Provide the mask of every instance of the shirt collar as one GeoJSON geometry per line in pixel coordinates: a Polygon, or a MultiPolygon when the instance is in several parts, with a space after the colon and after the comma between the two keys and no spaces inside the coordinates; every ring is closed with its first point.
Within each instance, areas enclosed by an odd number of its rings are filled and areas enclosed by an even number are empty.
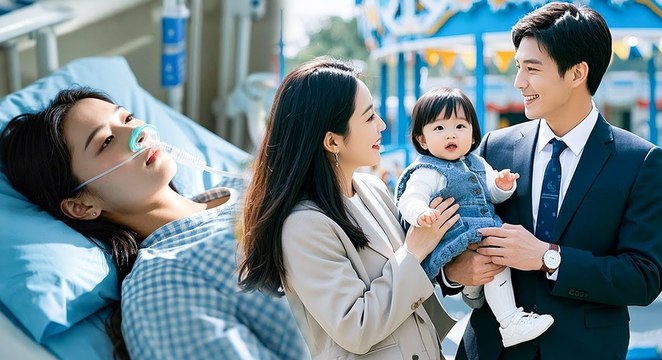
{"type": "Polygon", "coordinates": [[[208,202],[222,197],[229,196],[229,199],[224,203],[215,207],[198,212],[183,218],[177,219],[162,226],[146,237],[140,245],[140,248],[145,248],[153,246],[162,239],[166,238],[174,233],[182,232],[182,229],[193,229],[212,218],[218,217],[221,213],[229,211],[235,211],[234,206],[238,201],[239,195],[238,191],[232,188],[224,188],[220,187],[211,189],[193,197],[192,200],[198,202],[208,202]]]}
{"type": "MultiPolygon", "coordinates": [[[[599,113],[594,103],[592,101],[592,108],[589,114],[583,120],[560,139],[565,142],[568,147],[574,154],[576,156],[580,155],[587,141],[589,136],[597,121],[599,113]]],[[[558,138],[553,132],[547,123],[543,118],[540,122],[537,146],[537,153],[541,152],[546,145],[554,138],[558,138]]]]}

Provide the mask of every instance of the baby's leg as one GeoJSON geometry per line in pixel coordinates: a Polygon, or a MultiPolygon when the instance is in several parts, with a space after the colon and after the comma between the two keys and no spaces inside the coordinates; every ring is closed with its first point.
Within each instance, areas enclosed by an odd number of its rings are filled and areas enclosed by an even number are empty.
{"type": "Polygon", "coordinates": [[[525,313],[522,308],[516,307],[511,277],[511,273],[510,268],[506,268],[491,281],[484,286],[485,297],[491,309],[500,325],[499,329],[501,333],[504,346],[507,347],[531,340],[539,336],[547,330],[553,323],[553,317],[549,315],[539,315],[535,313],[525,313]]]}
{"type": "Polygon", "coordinates": [[[497,320],[501,323],[506,319],[517,310],[511,278],[511,272],[510,268],[505,268],[502,272],[496,275],[492,281],[484,285],[484,290],[486,299],[497,320]]]}
{"type": "Polygon", "coordinates": [[[464,286],[462,293],[470,300],[476,300],[482,297],[483,297],[483,286],[464,286]]]}

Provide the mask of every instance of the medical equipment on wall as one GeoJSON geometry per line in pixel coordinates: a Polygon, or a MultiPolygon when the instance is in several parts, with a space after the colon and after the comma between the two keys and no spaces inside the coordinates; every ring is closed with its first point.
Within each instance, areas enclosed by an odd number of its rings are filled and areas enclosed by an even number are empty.
{"type": "MultiPolygon", "coordinates": [[[[221,0],[221,40],[219,49],[220,68],[218,72],[218,94],[213,103],[213,112],[216,118],[216,133],[241,146],[245,135],[244,123],[247,124],[249,139],[253,144],[257,144],[261,137],[276,89],[278,81],[276,74],[264,73],[248,74],[248,69],[251,38],[251,22],[264,17],[266,10],[266,0],[221,0]]],[[[186,97],[186,115],[197,121],[199,114],[199,96],[202,23],[202,0],[162,0],[163,46],[162,85],[167,91],[167,104],[181,113],[186,97]],[[185,45],[187,21],[191,23],[189,42],[190,47],[185,45]],[[184,82],[187,90],[184,96],[184,82]]]]}
{"type": "Polygon", "coordinates": [[[205,161],[170,144],[161,142],[156,127],[151,124],[143,124],[133,129],[128,144],[129,148],[134,154],[116,165],[101,173],[85,181],[71,191],[75,192],[92,182],[100,178],[109,174],[115,170],[128,163],[149,149],[157,148],[166,153],[177,163],[197,170],[210,172],[211,173],[229,177],[243,178],[244,176],[240,174],[231,173],[213,168],[207,165],[205,161]]]}
{"type": "Polygon", "coordinates": [[[170,106],[178,112],[182,112],[183,108],[183,96],[184,90],[183,85],[186,80],[186,34],[187,20],[190,14],[183,0],[163,0],[163,6],[161,19],[162,27],[161,86],[167,89],[167,101],[170,106]]]}
{"type": "MultiPolygon", "coordinates": [[[[237,124],[240,117],[245,115],[249,137],[253,145],[259,144],[262,139],[264,130],[266,126],[267,117],[272,105],[278,85],[277,74],[265,72],[249,74],[243,83],[242,83],[229,95],[225,110],[225,115],[234,120],[233,130],[237,128],[237,124]]],[[[233,134],[233,141],[239,141],[238,134],[233,134]]]]}
{"type": "MultiPolygon", "coordinates": [[[[218,75],[218,96],[214,102],[214,112],[216,116],[216,132],[229,139],[235,144],[241,146],[244,128],[244,116],[248,122],[249,132],[255,130],[255,125],[264,123],[268,107],[262,112],[260,100],[261,95],[255,95],[260,91],[258,87],[252,90],[247,88],[258,82],[263,82],[263,75],[249,79],[248,70],[250,46],[251,21],[262,18],[266,11],[266,2],[262,0],[248,0],[242,1],[224,0],[222,10],[222,21],[220,54],[221,66],[218,75]],[[230,135],[226,131],[226,126],[229,120],[232,120],[230,135]],[[258,122],[255,114],[261,112],[265,114],[258,122]],[[231,85],[231,74],[234,74],[234,86],[231,85]],[[234,72],[230,65],[234,63],[234,72]],[[235,56],[234,62],[231,60],[235,56]]],[[[251,135],[251,140],[256,144],[256,135],[251,135]]]]}

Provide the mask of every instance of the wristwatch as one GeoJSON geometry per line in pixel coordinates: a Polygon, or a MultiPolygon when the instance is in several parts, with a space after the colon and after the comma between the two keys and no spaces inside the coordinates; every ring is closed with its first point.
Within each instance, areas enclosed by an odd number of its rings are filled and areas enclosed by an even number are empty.
{"type": "Polygon", "coordinates": [[[542,266],[540,270],[546,272],[550,274],[557,270],[561,262],[561,258],[559,246],[557,244],[549,243],[549,249],[543,254],[542,261],[542,266]]]}

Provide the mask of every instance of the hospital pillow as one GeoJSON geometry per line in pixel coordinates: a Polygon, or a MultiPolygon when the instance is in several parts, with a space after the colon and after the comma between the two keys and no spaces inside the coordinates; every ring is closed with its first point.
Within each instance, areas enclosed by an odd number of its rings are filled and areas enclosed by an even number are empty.
{"type": "MultiPolygon", "coordinates": [[[[87,239],[32,204],[10,186],[4,173],[0,172],[0,301],[34,339],[47,345],[48,338],[64,331],[119,298],[116,270],[109,256],[87,239]]],[[[127,63],[122,57],[107,58],[88,58],[77,60],[48,76],[0,100],[0,131],[16,114],[38,110],[46,106],[58,91],[76,85],[89,86],[106,92],[115,102],[131,111],[139,118],[156,125],[163,140],[204,159],[212,166],[222,170],[235,171],[248,161],[250,156],[157,100],[139,86],[127,63]]],[[[186,196],[197,194],[221,181],[220,177],[185,168],[179,166],[174,182],[179,191],[186,196]]]]}

